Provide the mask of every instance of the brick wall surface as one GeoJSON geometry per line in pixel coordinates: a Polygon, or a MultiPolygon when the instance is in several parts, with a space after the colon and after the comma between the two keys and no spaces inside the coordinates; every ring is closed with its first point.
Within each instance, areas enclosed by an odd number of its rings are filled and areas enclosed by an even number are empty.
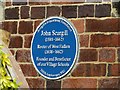
{"type": "Polygon", "coordinates": [[[16,2],[12,1],[14,2],[7,2],[5,8],[5,20],[2,25],[2,28],[12,33],[10,44],[9,47],[15,57],[21,68],[25,76],[28,83],[31,88],[86,88],[93,88],[96,90],[96,88],[119,88],[120,86],[120,32],[120,20],[119,18],[115,18],[111,16],[111,9],[112,5],[111,0],[83,0],[79,2],[67,2],[64,0],[65,2],[54,2],[54,0],[52,2],[46,1],[48,2],[26,2],[16,2]],[[66,77],[62,80],[54,81],[45,80],[37,73],[32,64],[30,54],[30,46],[32,37],[35,30],[38,24],[46,18],[51,16],[61,16],[65,17],[72,22],[78,31],[78,35],[80,39],[80,46],[81,44],[80,51],[80,57],[75,68],[70,74],[70,75],[66,77]]]}

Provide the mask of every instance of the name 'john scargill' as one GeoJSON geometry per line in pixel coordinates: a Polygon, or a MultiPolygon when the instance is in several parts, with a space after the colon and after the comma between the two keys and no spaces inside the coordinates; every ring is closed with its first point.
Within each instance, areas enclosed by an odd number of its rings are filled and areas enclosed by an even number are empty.
{"type": "Polygon", "coordinates": [[[41,36],[62,36],[60,37],[68,36],[68,30],[60,31],[59,32],[55,30],[53,30],[50,32],[51,31],[47,32],[49,31],[43,31],[42,29],[41,34],[41,36]]]}

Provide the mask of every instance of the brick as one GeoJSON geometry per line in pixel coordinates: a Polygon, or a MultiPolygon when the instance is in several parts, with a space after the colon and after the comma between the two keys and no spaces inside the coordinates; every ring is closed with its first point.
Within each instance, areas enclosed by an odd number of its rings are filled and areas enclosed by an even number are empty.
{"type": "Polygon", "coordinates": [[[78,20],[71,20],[71,21],[77,30],[78,33],[83,33],[84,31],[84,20],[82,18],[81,20],[77,19],[78,20]]]}
{"type": "Polygon", "coordinates": [[[34,32],[36,30],[39,25],[42,21],[43,20],[36,20],[34,23],[34,32]]]}
{"type": "Polygon", "coordinates": [[[29,18],[29,8],[30,10],[29,6],[22,6],[20,10],[21,19],[25,19],[29,18]]]}
{"type": "Polygon", "coordinates": [[[32,39],[33,36],[31,35],[27,36],[25,36],[24,47],[26,48],[30,48],[32,39]]]}
{"type": "Polygon", "coordinates": [[[76,88],[85,88],[83,89],[88,88],[90,89],[91,88],[93,89],[91,90],[95,90],[92,88],[98,88],[97,87],[97,80],[96,79],[84,78],[78,78],[72,79],[74,78],[67,78],[69,79],[64,79],[62,84],[62,88],[72,88],[70,89],[74,88],[78,89],[76,88]]]}
{"type": "Polygon", "coordinates": [[[45,1],[41,0],[29,0],[29,5],[45,5],[50,4],[50,0],[43,0],[45,1]]]}
{"type": "Polygon", "coordinates": [[[21,0],[23,1],[19,0],[13,0],[12,3],[14,5],[27,5],[27,0],[21,0]]]}
{"type": "Polygon", "coordinates": [[[118,12],[119,15],[119,2],[112,1],[113,7],[114,9],[115,7],[118,12]]]}
{"type": "Polygon", "coordinates": [[[86,1],[84,0],[63,0],[65,1],[61,0],[51,0],[51,3],[54,4],[73,4],[84,3],[86,1]]]}
{"type": "Polygon", "coordinates": [[[91,19],[87,19],[86,22],[86,32],[116,32],[120,31],[118,19],[111,19],[101,20],[91,19]]]}
{"type": "Polygon", "coordinates": [[[106,78],[104,79],[100,79],[98,82],[98,86],[99,90],[104,90],[108,89],[113,90],[118,90],[119,87],[120,89],[120,82],[119,84],[120,80],[119,78],[106,78]]]}
{"type": "Polygon", "coordinates": [[[96,17],[110,17],[111,15],[111,5],[109,4],[105,4],[101,5],[96,5],[95,16],[96,17]]]}
{"type": "MultiPolygon", "coordinates": [[[[46,88],[45,87],[45,80],[41,78],[26,78],[27,81],[29,86],[30,86],[30,88],[38,89],[38,88],[42,90],[42,88],[46,88]]],[[[44,90],[45,89],[43,89],[43,90],[44,90]]]]}
{"type": "Polygon", "coordinates": [[[94,5],[82,5],[84,6],[79,6],[78,9],[78,17],[94,17],[94,5]]]}
{"type": "Polygon", "coordinates": [[[119,37],[117,39],[118,43],[118,47],[120,47],[120,35],[119,33],[117,37],[119,37]]]}
{"type": "Polygon", "coordinates": [[[80,40],[79,38],[80,42],[80,47],[88,47],[89,41],[89,35],[80,35],[80,40]]]}
{"type": "Polygon", "coordinates": [[[10,50],[10,52],[13,54],[11,55],[15,55],[15,51],[14,50],[10,50]]]}
{"type": "Polygon", "coordinates": [[[51,3],[49,2],[45,2],[41,1],[43,2],[37,1],[36,2],[32,0],[33,2],[30,2],[31,0],[29,0],[29,6],[30,4],[31,6],[38,5],[47,5],[51,3]]]}
{"type": "Polygon", "coordinates": [[[86,2],[102,2],[102,0],[86,0],[86,2]]]}
{"type": "Polygon", "coordinates": [[[64,4],[68,5],[67,4],[69,5],[70,4],[77,4],[82,2],[70,2],[66,1],[65,3],[65,0],[64,1],[63,3],[63,1],[61,2],[52,1],[51,3],[57,5],[64,4]]]}
{"type": "Polygon", "coordinates": [[[120,47],[117,51],[118,61],[119,63],[120,61],[120,47]]]}
{"type": "Polygon", "coordinates": [[[5,2],[5,6],[8,7],[6,6],[11,6],[12,4],[10,0],[7,2],[5,2]]]}
{"type": "Polygon", "coordinates": [[[20,64],[20,66],[25,77],[29,76],[33,76],[33,77],[37,76],[37,73],[33,65],[31,64],[20,64]]]}
{"type": "Polygon", "coordinates": [[[98,34],[94,35],[91,36],[90,46],[93,47],[117,47],[119,43],[119,41],[117,40],[119,40],[118,37],[119,39],[119,35],[112,34],[108,35],[98,34]]]}
{"type": "Polygon", "coordinates": [[[47,17],[54,16],[60,16],[61,10],[61,8],[57,6],[48,6],[47,9],[47,17]]]}
{"type": "Polygon", "coordinates": [[[108,73],[109,71],[108,75],[111,76],[120,76],[120,64],[110,64],[109,66],[109,70],[108,73]]]}
{"type": "Polygon", "coordinates": [[[23,40],[21,36],[12,36],[10,39],[10,43],[9,48],[22,48],[23,40]]]}
{"type": "Polygon", "coordinates": [[[111,0],[103,0],[103,2],[111,2],[111,0]]]}
{"type": "Polygon", "coordinates": [[[45,18],[45,7],[32,7],[31,10],[31,18],[34,19],[41,19],[45,18]]]}
{"type": "Polygon", "coordinates": [[[105,76],[106,74],[106,65],[104,64],[77,64],[76,68],[74,69],[71,75],[75,77],[85,76],[86,77],[99,76],[105,76]]]}
{"type": "Polygon", "coordinates": [[[46,85],[47,89],[53,89],[57,88],[57,90],[61,90],[61,81],[55,81],[47,80],[47,81],[46,85]]]}
{"type": "Polygon", "coordinates": [[[19,34],[28,34],[33,33],[33,22],[31,21],[20,21],[19,24],[19,30],[18,28],[19,34]]]}
{"type": "MultiPolygon", "coordinates": [[[[57,2],[56,1],[52,1],[51,3],[57,5],[64,4],[62,5],[67,4],[65,5],[69,4],[67,5],[72,4],[78,4],[83,2],[80,1],[76,2],[72,1],[74,2],[69,2],[65,0],[63,1],[64,0],[57,2]]],[[[69,0],[69,1],[70,1],[71,0],[69,0]]]]}
{"type": "Polygon", "coordinates": [[[112,4],[114,9],[115,7],[116,11],[115,13],[114,11],[115,16],[119,17],[120,13],[120,1],[119,0],[117,1],[116,0],[112,1],[113,3],[112,4]]]}
{"type": "Polygon", "coordinates": [[[19,24],[15,21],[13,22],[9,21],[7,22],[3,22],[2,25],[3,29],[11,33],[12,34],[16,34],[17,32],[17,24],[19,24]]]}
{"type": "Polygon", "coordinates": [[[3,23],[5,22],[0,22],[0,29],[3,29],[3,23]]]}
{"type": "Polygon", "coordinates": [[[115,50],[113,49],[101,49],[99,52],[99,61],[102,62],[115,62],[115,50]]]}
{"type": "Polygon", "coordinates": [[[19,19],[19,8],[17,7],[13,7],[15,8],[11,8],[5,9],[5,17],[6,21],[8,19],[19,19]]]}
{"type": "Polygon", "coordinates": [[[98,55],[98,53],[96,49],[81,49],[80,52],[79,62],[86,62],[97,61],[98,55]]]}
{"type": "Polygon", "coordinates": [[[120,2],[118,2],[118,6],[117,11],[119,15],[117,16],[120,16],[120,2]]]}
{"type": "Polygon", "coordinates": [[[77,16],[77,6],[63,6],[62,9],[62,16],[66,17],[67,18],[76,18],[77,16]]]}
{"type": "Polygon", "coordinates": [[[87,74],[88,71],[87,70],[87,65],[85,64],[77,64],[73,71],[72,71],[71,75],[74,77],[87,76],[88,72],[87,74]]]}
{"type": "Polygon", "coordinates": [[[30,50],[18,50],[16,53],[16,60],[19,62],[31,62],[31,57],[30,50]]]}

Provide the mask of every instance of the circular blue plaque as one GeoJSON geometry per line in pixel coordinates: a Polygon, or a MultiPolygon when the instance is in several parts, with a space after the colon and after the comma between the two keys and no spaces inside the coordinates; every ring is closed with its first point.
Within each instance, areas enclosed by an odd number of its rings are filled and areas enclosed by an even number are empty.
{"type": "Polygon", "coordinates": [[[31,53],[32,61],[34,65],[34,66],[40,75],[47,79],[55,80],[56,79],[60,79],[67,75],[72,69],[78,57],[79,50],[79,46],[77,33],[75,28],[74,27],[67,19],[60,17],[50,17],[42,22],[37,28],[35,33],[34,34],[31,45],[31,53]]]}

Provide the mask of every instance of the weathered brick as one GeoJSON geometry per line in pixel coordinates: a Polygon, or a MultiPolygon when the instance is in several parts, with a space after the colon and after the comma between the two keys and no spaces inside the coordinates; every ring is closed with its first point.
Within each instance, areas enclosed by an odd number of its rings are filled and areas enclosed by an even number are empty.
{"type": "Polygon", "coordinates": [[[117,47],[119,44],[119,40],[118,42],[119,38],[118,40],[119,36],[119,35],[112,34],[108,35],[98,34],[93,35],[91,37],[90,46],[93,47],[117,47]]]}
{"type": "Polygon", "coordinates": [[[80,19],[76,20],[71,20],[71,21],[74,25],[77,30],[78,33],[83,33],[84,31],[84,20],[83,19],[79,20],[80,19]]]}
{"type": "Polygon", "coordinates": [[[25,19],[29,18],[29,6],[22,6],[20,10],[21,19],[25,19]]]}
{"type": "Polygon", "coordinates": [[[31,88],[38,89],[38,88],[42,90],[42,89],[45,90],[42,88],[45,88],[45,80],[41,78],[28,78],[26,79],[28,83],[28,84],[30,87],[31,88]]]}
{"type": "Polygon", "coordinates": [[[90,76],[88,77],[95,76],[105,76],[106,74],[106,65],[104,64],[77,64],[76,68],[73,70],[72,75],[72,76],[76,77],[85,76],[90,76]]]}
{"type": "Polygon", "coordinates": [[[10,43],[9,48],[22,48],[23,40],[21,36],[12,36],[10,39],[10,43]]]}
{"type": "Polygon", "coordinates": [[[95,16],[98,17],[110,17],[111,15],[111,4],[103,4],[101,5],[96,5],[95,16]]]}
{"type": "Polygon", "coordinates": [[[12,0],[12,4],[15,5],[27,5],[27,0],[21,0],[23,1],[19,0],[12,0]]]}
{"type": "Polygon", "coordinates": [[[41,19],[45,18],[45,7],[32,7],[31,10],[31,18],[34,19],[41,19]]]}
{"type": "Polygon", "coordinates": [[[118,61],[119,63],[120,61],[120,47],[117,51],[118,61]]]}
{"type": "Polygon", "coordinates": [[[101,49],[99,52],[99,61],[102,62],[115,62],[115,50],[113,49],[101,49]]]}
{"type": "Polygon", "coordinates": [[[86,22],[86,32],[116,32],[120,31],[118,19],[111,19],[101,20],[91,19],[87,19],[86,22]]]}
{"type": "Polygon", "coordinates": [[[63,6],[62,9],[62,16],[66,17],[67,18],[76,18],[77,16],[77,6],[63,6]]]}
{"type": "Polygon", "coordinates": [[[97,61],[98,55],[98,53],[96,49],[81,49],[80,52],[79,62],[86,62],[91,61],[89,62],[93,61],[97,61]]]}
{"type": "Polygon", "coordinates": [[[19,29],[18,30],[19,34],[28,34],[33,33],[33,22],[31,21],[20,21],[19,24],[19,29]]]}
{"type": "Polygon", "coordinates": [[[60,16],[61,10],[61,8],[57,6],[48,6],[47,9],[47,17],[54,16],[60,16]]]}
{"type": "Polygon", "coordinates": [[[89,41],[89,35],[80,35],[80,40],[79,38],[80,42],[80,47],[88,47],[89,41]]]}
{"type": "Polygon", "coordinates": [[[25,37],[24,47],[26,48],[30,48],[31,44],[31,41],[33,36],[31,35],[28,35],[26,36],[25,37]]]}
{"type": "Polygon", "coordinates": [[[82,5],[84,6],[79,6],[78,9],[78,17],[94,17],[94,5],[82,5]]]}
{"type": "Polygon", "coordinates": [[[42,21],[43,20],[36,20],[34,23],[34,32],[36,30],[38,26],[42,21]]]}
{"type": "Polygon", "coordinates": [[[110,64],[109,66],[109,70],[108,73],[109,71],[108,75],[111,76],[120,76],[120,64],[110,64]]]}
{"type": "Polygon", "coordinates": [[[3,22],[2,25],[3,28],[1,28],[11,33],[12,34],[16,34],[17,32],[17,22],[15,21],[13,22],[9,21],[7,22],[3,22]]]}
{"type": "MultiPolygon", "coordinates": [[[[66,78],[68,79],[64,79],[62,84],[62,88],[72,88],[70,89],[77,88],[75,89],[80,88],[78,89],[83,88],[90,88],[88,89],[93,88],[97,88],[97,80],[96,79],[84,78],[75,78],[77,79],[70,78],[66,78]]],[[[94,90],[96,89],[91,89],[94,90]]]]}
{"type": "Polygon", "coordinates": [[[5,19],[19,19],[19,8],[17,7],[13,7],[15,8],[11,8],[5,9],[5,19]]]}
{"type": "Polygon", "coordinates": [[[100,79],[98,82],[98,86],[99,90],[104,90],[108,89],[113,90],[118,90],[120,87],[120,79],[118,78],[107,78],[103,79],[100,79]]]}
{"type": "Polygon", "coordinates": [[[61,87],[61,81],[55,81],[47,80],[47,81],[46,85],[47,89],[53,89],[57,88],[57,90],[62,90],[60,89],[61,87]]]}
{"type": "Polygon", "coordinates": [[[18,50],[16,53],[16,60],[19,62],[31,62],[31,57],[30,50],[18,50]]]}
{"type": "Polygon", "coordinates": [[[35,76],[33,77],[37,76],[37,73],[33,65],[31,64],[20,64],[20,66],[25,77],[30,76],[35,76]]]}

